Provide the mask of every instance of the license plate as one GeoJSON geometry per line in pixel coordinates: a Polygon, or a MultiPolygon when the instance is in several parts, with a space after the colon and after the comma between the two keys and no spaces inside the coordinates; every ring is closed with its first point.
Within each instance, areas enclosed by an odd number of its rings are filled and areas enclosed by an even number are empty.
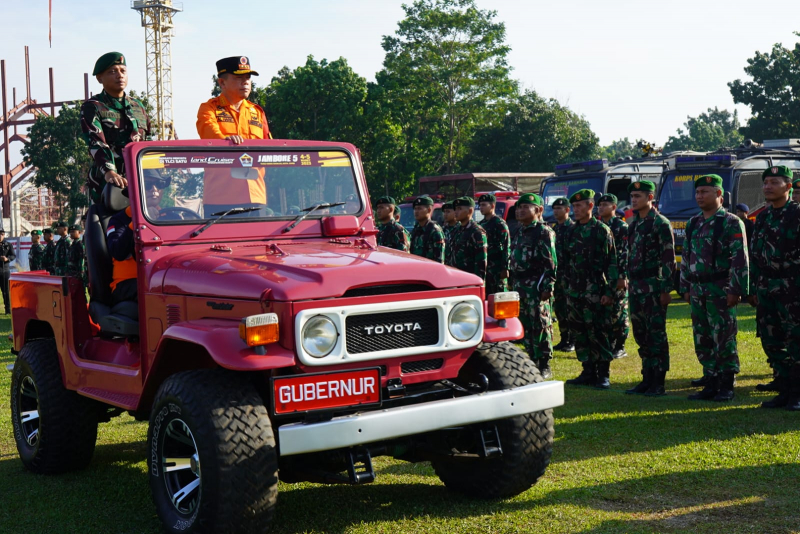
{"type": "Polygon", "coordinates": [[[273,390],[275,414],[283,414],[381,403],[380,372],[379,368],[361,370],[308,374],[273,378],[273,390]]]}

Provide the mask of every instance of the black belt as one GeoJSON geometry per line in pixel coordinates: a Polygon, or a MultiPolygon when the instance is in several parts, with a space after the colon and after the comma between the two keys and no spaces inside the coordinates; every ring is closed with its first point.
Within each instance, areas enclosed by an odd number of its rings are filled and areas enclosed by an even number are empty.
{"type": "Polygon", "coordinates": [[[692,283],[705,283],[726,280],[730,279],[728,271],[723,272],[707,273],[688,273],[687,279],[692,283]]]}

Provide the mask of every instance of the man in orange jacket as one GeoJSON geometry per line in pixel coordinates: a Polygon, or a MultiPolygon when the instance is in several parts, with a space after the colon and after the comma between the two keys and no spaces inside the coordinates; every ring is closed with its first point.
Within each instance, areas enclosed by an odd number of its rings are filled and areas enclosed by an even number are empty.
{"type": "MultiPolygon", "coordinates": [[[[248,57],[226,57],[216,62],[218,82],[222,94],[200,105],[196,126],[200,139],[226,139],[236,145],[240,144],[246,139],[272,139],[264,111],[260,106],[247,100],[252,88],[251,76],[259,74],[251,68],[248,57]]],[[[204,183],[204,213],[206,217],[214,213],[224,211],[236,207],[266,207],[267,197],[264,176],[264,169],[256,169],[244,174],[247,178],[237,178],[227,169],[206,169],[204,183]]],[[[251,216],[264,216],[263,209],[251,212],[251,216]]]]}

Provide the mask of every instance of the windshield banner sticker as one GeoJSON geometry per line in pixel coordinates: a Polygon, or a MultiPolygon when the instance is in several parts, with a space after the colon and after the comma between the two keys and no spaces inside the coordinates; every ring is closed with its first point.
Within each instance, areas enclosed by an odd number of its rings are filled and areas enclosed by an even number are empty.
{"type": "Polygon", "coordinates": [[[336,151],[308,152],[262,152],[255,154],[244,153],[232,154],[228,151],[220,151],[212,153],[194,152],[170,153],[147,153],[141,156],[141,164],[143,169],[193,168],[200,166],[231,167],[236,168],[250,168],[256,166],[305,167],[351,167],[352,163],[347,153],[336,151]]]}

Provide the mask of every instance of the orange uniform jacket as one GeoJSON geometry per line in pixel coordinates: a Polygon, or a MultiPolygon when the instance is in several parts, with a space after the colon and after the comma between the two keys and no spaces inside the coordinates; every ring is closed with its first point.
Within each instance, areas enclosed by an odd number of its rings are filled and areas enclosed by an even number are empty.
{"type": "MultiPolygon", "coordinates": [[[[223,139],[229,136],[238,135],[245,139],[270,139],[271,137],[265,114],[261,107],[246,100],[242,101],[238,111],[231,106],[224,96],[220,95],[200,105],[196,124],[198,133],[201,139],[223,139]]],[[[266,204],[266,189],[263,169],[259,169],[256,179],[249,180],[232,178],[228,169],[207,169],[205,173],[204,186],[204,204],[234,204],[257,203],[266,204]]]]}

